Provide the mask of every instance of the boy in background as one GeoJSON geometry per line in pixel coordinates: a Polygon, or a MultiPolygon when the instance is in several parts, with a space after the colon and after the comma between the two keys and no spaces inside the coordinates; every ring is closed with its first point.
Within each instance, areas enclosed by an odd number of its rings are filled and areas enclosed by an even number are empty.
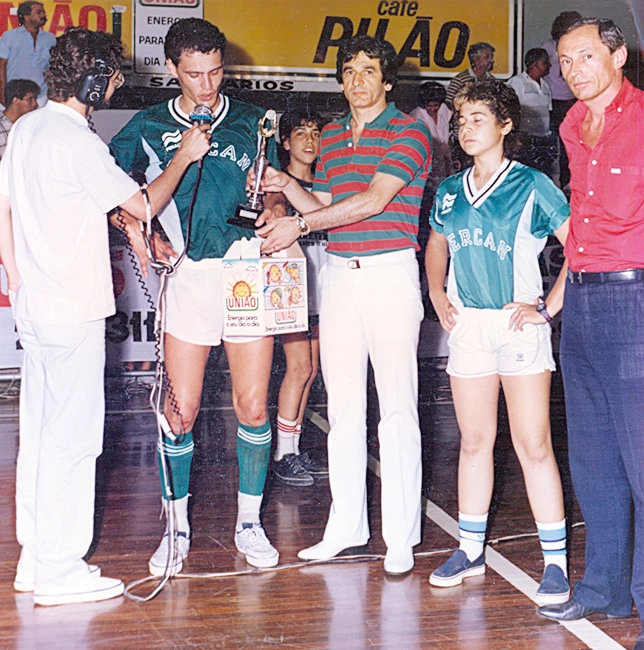
{"type": "MultiPolygon", "coordinates": [[[[319,365],[319,299],[317,293],[317,279],[319,271],[326,262],[327,235],[324,231],[309,234],[299,240],[307,260],[307,283],[308,291],[309,331],[284,334],[281,339],[286,359],[287,369],[279,392],[277,425],[278,429],[277,445],[273,467],[274,475],[283,483],[294,486],[313,486],[315,476],[328,477],[328,468],[311,457],[308,452],[300,452],[299,443],[305,411],[311,386],[318,373],[319,365]]],[[[320,116],[304,108],[288,111],[281,116],[279,132],[282,144],[290,159],[285,169],[304,188],[310,192],[312,187],[314,165],[317,158],[320,133],[323,123],[320,116]]],[[[292,215],[297,213],[289,204],[287,214],[292,215]]]]}

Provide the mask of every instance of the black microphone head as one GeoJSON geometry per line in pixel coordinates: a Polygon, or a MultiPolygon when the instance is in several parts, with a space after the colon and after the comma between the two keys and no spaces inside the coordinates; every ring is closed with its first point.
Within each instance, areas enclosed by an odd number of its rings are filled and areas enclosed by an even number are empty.
{"type": "Polygon", "coordinates": [[[190,116],[190,119],[193,125],[200,125],[204,123],[211,123],[213,120],[212,113],[212,109],[206,104],[201,104],[195,106],[190,116]]]}

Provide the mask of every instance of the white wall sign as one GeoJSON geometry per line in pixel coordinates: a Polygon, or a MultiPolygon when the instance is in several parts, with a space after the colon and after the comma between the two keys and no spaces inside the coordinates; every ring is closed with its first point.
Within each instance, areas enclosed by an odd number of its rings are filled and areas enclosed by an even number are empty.
{"type": "Polygon", "coordinates": [[[169,27],[177,20],[190,17],[203,18],[203,0],[136,0],[134,4],[135,10],[134,33],[134,70],[136,74],[167,74],[164,51],[164,40],[169,27]]]}

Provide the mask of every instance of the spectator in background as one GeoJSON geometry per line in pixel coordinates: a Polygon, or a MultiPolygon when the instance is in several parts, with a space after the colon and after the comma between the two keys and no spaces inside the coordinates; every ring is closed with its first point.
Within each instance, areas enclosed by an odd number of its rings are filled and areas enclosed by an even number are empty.
{"type": "Polygon", "coordinates": [[[4,33],[0,39],[0,101],[7,105],[5,94],[5,89],[7,82],[16,79],[29,79],[37,83],[40,87],[39,100],[40,105],[45,104],[47,88],[43,74],[49,63],[50,50],[57,41],[53,34],[43,31],[47,18],[43,3],[30,0],[19,5],[17,13],[20,26],[4,33]]]}
{"type": "MultiPolygon", "coordinates": [[[[317,288],[317,278],[321,269],[327,262],[327,231],[319,231],[300,238],[299,242],[307,260],[307,284],[309,319],[309,331],[282,334],[281,339],[286,360],[286,372],[279,391],[277,423],[277,443],[273,467],[274,475],[283,483],[294,486],[309,486],[314,484],[314,477],[328,477],[328,467],[307,452],[300,452],[300,437],[311,385],[317,376],[319,367],[319,308],[320,300],[317,288]]],[[[304,108],[294,108],[281,115],[279,127],[281,141],[289,160],[284,170],[308,191],[312,192],[315,164],[318,154],[320,133],[324,123],[319,115],[304,108]]],[[[296,215],[298,210],[287,204],[287,216],[296,215]]]]}
{"type": "Polygon", "coordinates": [[[452,112],[445,103],[447,92],[444,86],[435,82],[427,82],[420,85],[418,89],[418,107],[412,111],[411,115],[426,124],[430,131],[432,138],[432,164],[424,191],[420,214],[419,235],[420,254],[424,256],[424,251],[429,235],[429,226],[428,221],[424,216],[430,211],[438,185],[447,177],[455,173],[450,142],[452,112]]]}
{"type": "Polygon", "coordinates": [[[492,78],[491,72],[494,67],[494,55],[495,49],[491,44],[484,42],[479,42],[470,46],[468,50],[468,58],[470,62],[470,67],[466,70],[460,73],[451,79],[447,90],[446,103],[449,109],[453,110],[453,99],[457,92],[461,88],[467,83],[476,79],[480,80],[484,78],[492,78]]]}
{"type": "Polygon", "coordinates": [[[450,123],[453,114],[446,104],[447,91],[443,85],[435,82],[425,82],[418,88],[418,107],[411,112],[412,116],[425,123],[429,129],[432,136],[433,151],[432,158],[433,163],[425,189],[426,196],[431,192],[432,198],[438,186],[442,180],[454,173],[451,152],[449,144],[450,130],[450,123]]]}
{"type": "Polygon", "coordinates": [[[557,54],[557,42],[567,28],[582,17],[577,11],[564,11],[555,18],[551,31],[551,39],[543,43],[542,48],[547,51],[550,59],[551,66],[549,74],[544,77],[550,88],[552,99],[552,107],[550,119],[550,129],[557,137],[559,169],[559,187],[564,188],[570,184],[570,173],[567,154],[559,135],[559,128],[568,111],[577,100],[562,75],[557,54]]]}
{"type": "MultiPolygon", "coordinates": [[[[447,89],[446,104],[449,109],[453,111],[453,101],[456,94],[463,86],[472,81],[493,78],[490,73],[494,67],[494,55],[495,49],[491,44],[484,42],[477,42],[468,48],[468,57],[471,67],[452,78],[447,89]]],[[[461,148],[458,138],[458,129],[455,121],[452,125],[452,136],[451,141],[452,155],[455,171],[459,171],[472,165],[472,160],[461,148]]]]}
{"type": "Polygon", "coordinates": [[[0,159],[3,157],[6,146],[9,132],[16,121],[23,115],[39,107],[36,99],[40,92],[40,86],[31,80],[17,79],[7,83],[5,90],[5,98],[7,106],[6,110],[0,116],[0,159]]]}
{"type": "Polygon", "coordinates": [[[550,70],[550,62],[548,54],[544,48],[532,48],[526,54],[524,60],[526,70],[510,79],[508,85],[516,91],[521,107],[521,117],[519,127],[519,132],[521,147],[516,157],[521,163],[539,170],[551,178],[556,154],[556,141],[550,130],[550,113],[552,106],[550,88],[543,78],[550,70]]]}

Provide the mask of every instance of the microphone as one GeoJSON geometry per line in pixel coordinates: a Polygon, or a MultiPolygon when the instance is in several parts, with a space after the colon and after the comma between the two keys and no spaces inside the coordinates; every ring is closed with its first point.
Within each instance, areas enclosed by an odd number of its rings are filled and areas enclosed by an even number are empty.
{"type": "MultiPolygon", "coordinates": [[[[194,126],[199,126],[206,123],[211,124],[213,121],[212,109],[206,104],[200,104],[195,106],[189,118],[194,126]]],[[[204,158],[201,158],[198,163],[198,168],[201,170],[204,158]]]]}
{"type": "Polygon", "coordinates": [[[206,104],[201,104],[195,106],[189,118],[194,126],[198,126],[207,123],[213,123],[212,109],[206,104]]]}

